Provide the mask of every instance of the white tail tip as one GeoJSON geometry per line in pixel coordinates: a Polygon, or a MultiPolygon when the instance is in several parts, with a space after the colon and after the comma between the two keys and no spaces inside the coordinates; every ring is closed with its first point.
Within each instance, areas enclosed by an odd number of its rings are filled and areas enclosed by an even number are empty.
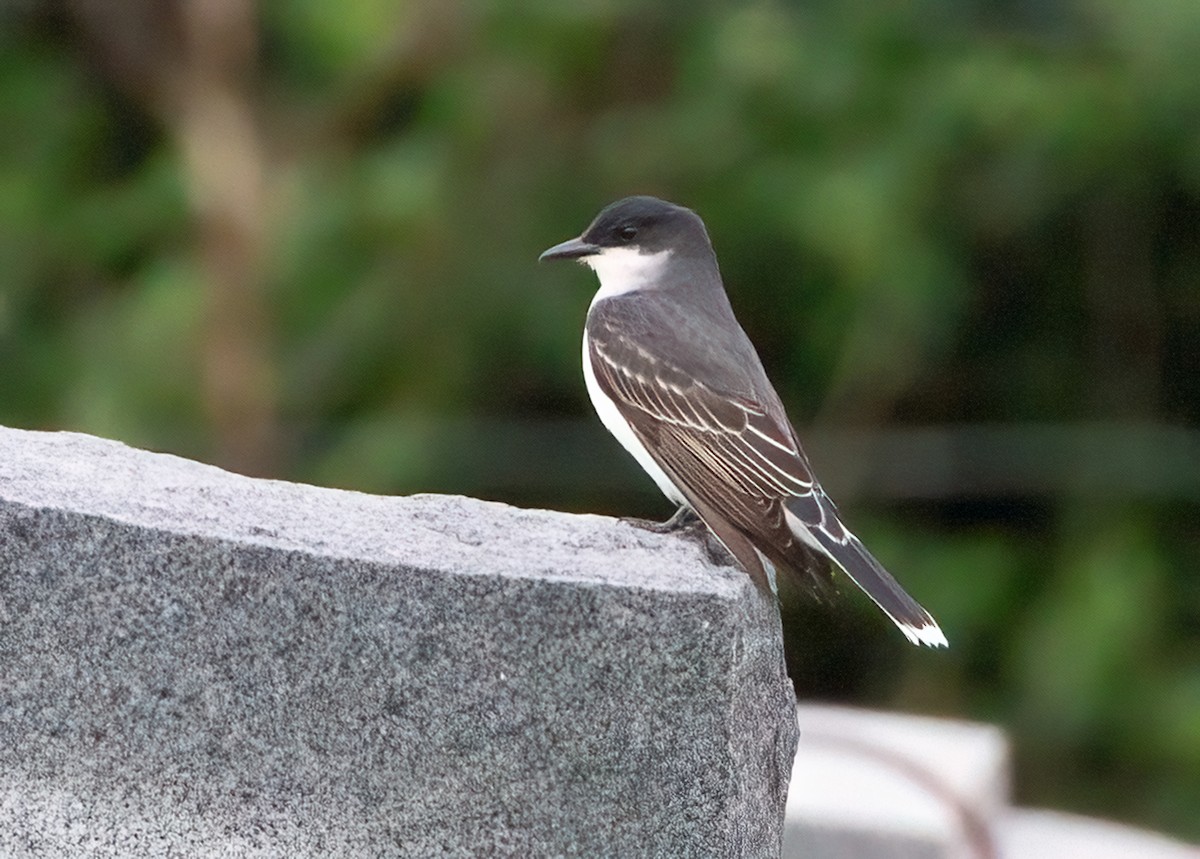
{"type": "Polygon", "coordinates": [[[903,634],[915,645],[923,644],[930,647],[948,647],[948,640],[938,625],[931,619],[927,624],[917,627],[905,623],[897,622],[897,625],[903,634]]]}

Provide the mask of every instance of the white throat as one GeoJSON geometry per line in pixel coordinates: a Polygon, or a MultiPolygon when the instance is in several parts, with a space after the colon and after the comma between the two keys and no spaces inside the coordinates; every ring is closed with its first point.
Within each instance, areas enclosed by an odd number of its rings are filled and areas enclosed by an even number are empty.
{"type": "Polygon", "coordinates": [[[600,288],[593,300],[593,304],[599,300],[635,291],[644,288],[661,274],[673,251],[667,250],[651,253],[643,253],[634,248],[611,247],[589,256],[584,257],[580,260],[595,271],[600,281],[600,288]]]}

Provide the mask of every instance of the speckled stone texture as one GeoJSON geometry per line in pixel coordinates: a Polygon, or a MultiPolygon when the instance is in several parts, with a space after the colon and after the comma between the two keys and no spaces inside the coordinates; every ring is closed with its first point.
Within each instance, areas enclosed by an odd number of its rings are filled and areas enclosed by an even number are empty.
{"type": "Polygon", "coordinates": [[[606,518],[524,510],[455,496],[389,498],[241,477],[204,465],[86,436],[0,429],[0,855],[8,857],[270,856],[777,857],[797,728],[775,609],[736,569],[711,566],[692,542],[637,530],[606,518]]]}

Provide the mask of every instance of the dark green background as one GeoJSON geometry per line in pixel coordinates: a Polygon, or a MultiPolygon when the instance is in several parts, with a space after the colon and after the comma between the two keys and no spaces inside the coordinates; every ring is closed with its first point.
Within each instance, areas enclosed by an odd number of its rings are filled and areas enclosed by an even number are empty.
{"type": "Polygon", "coordinates": [[[665,517],[671,509],[591,415],[579,371],[579,334],[595,278],[574,266],[536,266],[541,249],[580,232],[600,205],[630,193],[654,193],[693,207],[707,220],[734,304],[808,443],[818,471],[857,532],[941,621],[953,645],[947,653],[913,649],[856,594],[834,607],[787,601],[792,671],[801,695],[998,722],[1013,736],[1019,801],[1097,813],[1200,839],[1200,79],[1200,4],[1183,0],[676,3],[273,0],[255,8],[232,0],[0,2],[0,424],[81,430],[254,473],[383,493],[454,492],[560,509],[665,517]]]}

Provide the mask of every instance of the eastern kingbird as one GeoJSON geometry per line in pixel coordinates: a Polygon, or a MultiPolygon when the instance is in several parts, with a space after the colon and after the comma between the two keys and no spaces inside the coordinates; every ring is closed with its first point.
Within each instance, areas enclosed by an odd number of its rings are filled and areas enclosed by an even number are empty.
{"type": "Polygon", "coordinates": [[[932,617],[896,581],[841,522],[836,508],[819,483],[752,344],[735,318],[720,278],[716,257],[703,222],[693,211],[652,197],[635,195],[605,207],[581,236],[548,248],[539,259],[576,259],[594,269],[601,283],[588,311],[583,341],[583,368],[587,389],[600,419],[679,509],[668,525],[697,515],[761,588],[771,590],[769,569],[789,571],[814,591],[827,587],[832,560],[886,613],[911,642],[944,647],[948,641],[932,617]]]}

